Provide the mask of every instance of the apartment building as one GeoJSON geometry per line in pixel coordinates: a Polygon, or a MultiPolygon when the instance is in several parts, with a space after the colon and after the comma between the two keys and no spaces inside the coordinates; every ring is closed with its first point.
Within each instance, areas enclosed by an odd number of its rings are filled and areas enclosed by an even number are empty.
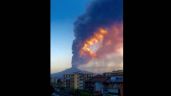
{"type": "Polygon", "coordinates": [[[87,80],[91,79],[93,76],[93,74],[92,73],[88,73],[74,72],[76,73],[69,74],[65,74],[64,77],[64,84],[65,88],[76,89],[84,89],[85,84],[84,86],[85,83],[83,83],[87,80]]]}

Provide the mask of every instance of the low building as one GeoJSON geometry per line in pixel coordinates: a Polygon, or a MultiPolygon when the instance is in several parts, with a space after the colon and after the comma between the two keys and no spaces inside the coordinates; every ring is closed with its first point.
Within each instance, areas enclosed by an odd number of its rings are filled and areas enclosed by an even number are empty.
{"type": "Polygon", "coordinates": [[[92,92],[93,94],[93,96],[101,96],[103,92],[104,86],[105,81],[106,83],[107,78],[105,76],[101,75],[97,75],[95,76],[91,79],[85,82],[85,90],[88,90],[92,92]]]}
{"type": "Polygon", "coordinates": [[[113,76],[105,82],[104,87],[103,94],[105,94],[107,96],[107,95],[118,96],[123,96],[123,76],[113,76]]]}
{"type": "Polygon", "coordinates": [[[55,78],[51,78],[51,81],[50,82],[53,87],[55,87],[57,83],[57,80],[59,79],[55,78]]]}
{"type": "Polygon", "coordinates": [[[123,76],[123,70],[117,70],[119,71],[106,72],[102,74],[106,77],[110,77],[109,78],[112,76],[123,76]]]}
{"type": "Polygon", "coordinates": [[[103,75],[98,75],[92,78],[92,79],[85,82],[85,89],[90,91],[95,94],[92,95],[97,96],[110,96],[108,95],[113,96],[123,96],[123,76],[115,76],[107,77],[103,75]]]}

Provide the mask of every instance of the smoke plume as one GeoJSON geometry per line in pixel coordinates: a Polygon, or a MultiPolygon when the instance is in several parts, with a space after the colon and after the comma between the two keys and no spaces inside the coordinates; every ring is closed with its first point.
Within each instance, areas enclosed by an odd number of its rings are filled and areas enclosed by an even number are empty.
{"type": "Polygon", "coordinates": [[[75,34],[75,40],[73,41],[72,50],[73,54],[72,61],[72,67],[78,67],[78,68],[94,72],[99,71],[103,72],[108,71],[120,69],[122,69],[123,59],[123,0],[96,0],[92,2],[92,3],[88,8],[84,14],[78,18],[74,24],[75,26],[74,30],[75,34]]]}

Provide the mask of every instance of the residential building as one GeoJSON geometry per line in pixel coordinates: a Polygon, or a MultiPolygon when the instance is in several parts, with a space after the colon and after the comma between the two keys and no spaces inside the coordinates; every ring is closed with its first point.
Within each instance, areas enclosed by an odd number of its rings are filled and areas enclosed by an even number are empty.
{"type": "Polygon", "coordinates": [[[91,79],[93,76],[93,74],[91,73],[86,73],[76,72],[72,74],[65,74],[64,77],[64,86],[65,88],[78,89],[84,89],[84,84],[86,83],[83,83],[87,80],[91,79]]]}
{"type": "Polygon", "coordinates": [[[123,70],[117,70],[119,71],[115,71],[103,73],[103,75],[110,78],[112,76],[123,76],[123,70]]]}
{"type": "Polygon", "coordinates": [[[93,94],[93,96],[101,96],[103,92],[104,86],[105,81],[106,83],[107,78],[105,76],[101,75],[97,75],[95,76],[91,79],[85,82],[85,90],[88,90],[92,92],[93,94]]]}
{"type": "Polygon", "coordinates": [[[103,92],[104,96],[112,95],[113,96],[123,96],[123,76],[112,76],[111,78],[107,80],[104,84],[104,87],[103,92]]]}
{"type": "Polygon", "coordinates": [[[108,95],[113,96],[123,96],[123,76],[115,76],[107,77],[103,75],[99,75],[95,76],[91,79],[85,82],[85,89],[90,91],[95,94],[92,95],[97,96],[110,96],[108,95]]]}

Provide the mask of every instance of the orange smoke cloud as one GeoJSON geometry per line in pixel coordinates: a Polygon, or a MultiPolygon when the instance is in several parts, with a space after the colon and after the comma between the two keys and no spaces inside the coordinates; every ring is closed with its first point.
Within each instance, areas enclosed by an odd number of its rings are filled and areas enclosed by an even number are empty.
{"type": "Polygon", "coordinates": [[[121,24],[117,24],[113,25],[107,28],[99,28],[97,32],[95,32],[95,34],[88,39],[86,40],[85,41],[81,49],[80,50],[80,56],[88,56],[92,58],[99,58],[104,57],[108,54],[112,53],[119,54],[123,56],[123,35],[122,37],[123,33],[123,25],[121,24]]]}
{"type": "Polygon", "coordinates": [[[98,30],[93,36],[86,40],[85,41],[81,49],[80,50],[80,56],[87,56],[91,58],[87,64],[81,65],[78,67],[83,70],[92,72],[97,73],[110,72],[114,70],[122,70],[123,68],[123,25],[121,24],[114,24],[114,25],[104,28],[99,28],[98,30]],[[95,48],[96,50],[93,49],[95,48]]]}
{"type": "Polygon", "coordinates": [[[93,58],[97,57],[96,56],[96,51],[98,50],[98,46],[100,42],[102,42],[104,38],[107,34],[108,33],[107,30],[106,30],[103,28],[98,28],[100,29],[96,32],[95,33],[93,36],[86,40],[84,44],[83,45],[83,46],[80,51],[80,55],[82,56],[87,55],[93,58]]]}

